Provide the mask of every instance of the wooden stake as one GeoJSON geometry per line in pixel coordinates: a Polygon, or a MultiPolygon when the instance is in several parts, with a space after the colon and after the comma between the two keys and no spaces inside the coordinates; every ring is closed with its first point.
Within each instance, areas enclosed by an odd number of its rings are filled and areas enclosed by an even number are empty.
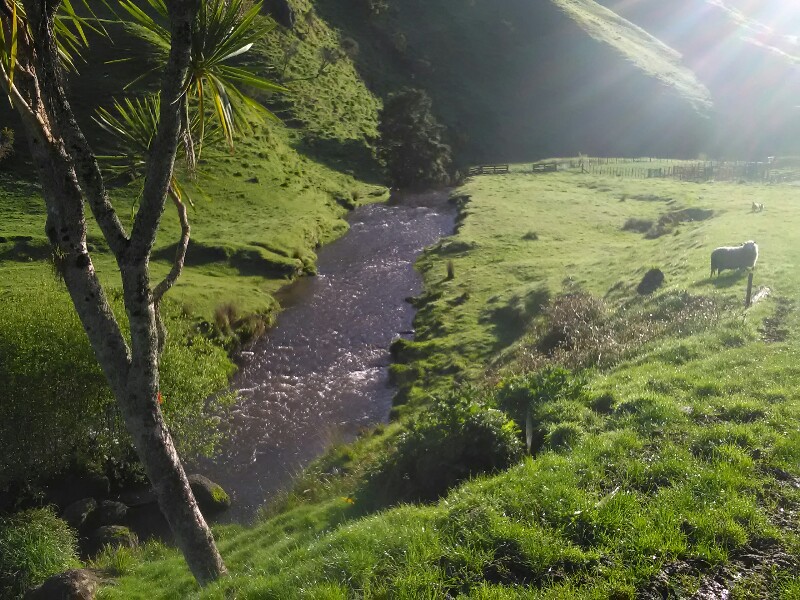
{"type": "Polygon", "coordinates": [[[746,293],[745,308],[749,308],[751,306],[752,292],[753,276],[753,272],[751,271],[748,276],[747,290],[746,293]]]}

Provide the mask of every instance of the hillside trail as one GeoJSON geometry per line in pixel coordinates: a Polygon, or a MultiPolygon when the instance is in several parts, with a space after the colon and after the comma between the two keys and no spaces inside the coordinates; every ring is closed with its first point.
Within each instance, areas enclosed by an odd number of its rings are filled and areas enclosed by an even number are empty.
{"type": "Polygon", "coordinates": [[[423,249],[454,231],[456,210],[447,200],[447,190],[394,197],[389,203],[360,206],[349,216],[350,232],[319,250],[317,276],[298,279],[278,294],[285,309],[279,314],[276,326],[243,353],[242,365],[230,384],[239,396],[228,424],[232,433],[216,458],[188,466],[189,472],[198,471],[221,485],[232,497],[233,505],[219,521],[248,523],[256,516],[258,508],[278,491],[289,486],[294,475],[332,444],[353,440],[363,428],[388,420],[393,391],[388,382],[389,346],[396,337],[411,337],[415,310],[406,300],[422,292],[422,280],[413,265],[423,249]]]}

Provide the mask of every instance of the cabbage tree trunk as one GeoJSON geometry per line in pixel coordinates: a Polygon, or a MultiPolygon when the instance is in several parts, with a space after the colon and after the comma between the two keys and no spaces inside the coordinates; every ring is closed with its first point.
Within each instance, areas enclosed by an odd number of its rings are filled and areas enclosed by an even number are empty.
{"type": "MultiPolygon", "coordinates": [[[[211,533],[198,508],[158,404],[159,384],[159,335],[156,303],[150,279],[149,259],[165,203],[179,139],[183,97],[191,45],[191,25],[197,14],[199,0],[167,0],[171,22],[172,45],[163,80],[159,128],[149,156],[144,191],[131,233],[125,231],[110,202],[96,159],[76,122],[66,98],[54,32],[54,17],[62,0],[23,0],[28,29],[20,28],[17,62],[13,80],[0,64],[0,83],[22,118],[24,129],[39,176],[47,209],[46,232],[54,251],[54,259],[96,356],[118,404],[140,460],[154,488],[160,506],[195,578],[202,585],[214,580],[226,572],[211,533]],[[130,327],[130,346],[123,336],[96,273],[86,242],[87,226],[85,209],[88,205],[116,259],[121,276],[125,309],[130,327]]],[[[3,28],[10,37],[10,0],[0,0],[3,28]]],[[[188,244],[188,227],[184,237],[188,244]]]]}

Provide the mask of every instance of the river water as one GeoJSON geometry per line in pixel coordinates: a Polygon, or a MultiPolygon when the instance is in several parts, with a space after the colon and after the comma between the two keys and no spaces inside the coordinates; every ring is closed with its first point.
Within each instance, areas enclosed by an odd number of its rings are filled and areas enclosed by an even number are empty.
{"type": "Polygon", "coordinates": [[[231,382],[240,397],[232,413],[230,440],[215,460],[199,463],[197,469],[222,486],[233,498],[233,507],[221,518],[225,521],[249,522],[263,503],[280,490],[289,486],[292,477],[333,443],[352,440],[362,428],[387,420],[394,390],[388,385],[389,346],[397,336],[410,337],[414,310],[405,299],[421,292],[421,278],[412,266],[422,250],[453,231],[455,211],[447,202],[445,192],[403,196],[388,203],[359,207],[349,216],[350,232],[319,250],[317,276],[298,279],[279,294],[285,309],[278,317],[276,326],[244,353],[242,366],[231,382]]]}

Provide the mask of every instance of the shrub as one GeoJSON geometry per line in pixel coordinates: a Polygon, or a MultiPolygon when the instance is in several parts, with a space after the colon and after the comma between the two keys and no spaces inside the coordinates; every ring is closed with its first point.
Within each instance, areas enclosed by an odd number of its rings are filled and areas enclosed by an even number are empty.
{"type": "Polygon", "coordinates": [[[637,287],[637,293],[641,295],[647,295],[652,293],[663,284],[665,277],[663,273],[660,269],[654,267],[648,270],[637,287]]]}
{"type": "Polygon", "coordinates": [[[51,508],[45,508],[25,511],[12,516],[0,519],[0,598],[20,598],[27,590],[40,584],[49,577],[80,565],[76,553],[77,542],[75,534],[66,523],[57,517],[51,508]]]}
{"type": "Polygon", "coordinates": [[[13,154],[14,146],[14,131],[7,127],[0,130],[0,161],[13,154]]]}
{"type": "Polygon", "coordinates": [[[501,382],[497,388],[496,399],[499,406],[511,416],[514,420],[525,428],[526,441],[531,452],[535,452],[546,446],[556,450],[573,446],[582,436],[584,431],[583,426],[593,417],[587,405],[587,397],[585,391],[585,378],[566,369],[558,367],[548,367],[536,373],[513,377],[501,382]]]}
{"type": "Polygon", "coordinates": [[[585,387],[585,379],[566,369],[558,367],[549,367],[535,373],[512,377],[501,382],[497,389],[496,399],[500,408],[506,412],[518,423],[524,424],[527,412],[535,414],[544,403],[560,400],[577,400],[583,398],[585,387]]]}
{"type": "Polygon", "coordinates": [[[380,126],[379,155],[385,162],[394,185],[401,187],[426,187],[446,184],[449,180],[448,170],[451,164],[451,148],[442,142],[443,127],[437,122],[432,112],[432,103],[428,95],[422,90],[411,88],[406,88],[389,96],[380,114],[380,126]]]}
{"type": "Polygon", "coordinates": [[[340,48],[344,54],[352,60],[353,60],[359,55],[360,49],[358,42],[351,38],[347,37],[341,40],[340,44],[340,48]]]}
{"type": "Polygon", "coordinates": [[[645,344],[666,335],[683,336],[699,332],[719,322],[724,307],[710,298],[692,295],[684,291],[671,291],[662,295],[639,298],[612,312],[602,300],[581,291],[570,291],[554,298],[522,343],[504,357],[504,362],[515,363],[519,370],[534,372],[553,365],[558,365],[573,369],[592,367],[608,367],[641,351],[645,344]]]}
{"type": "MultiPolygon", "coordinates": [[[[61,471],[75,460],[103,465],[126,465],[131,455],[131,442],[122,424],[116,404],[67,295],[50,279],[23,293],[2,294],[0,319],[0,491],[12,482],[31,481],[32,476],[44,479],[61,471]]],[[[186,340],[188,326],[174,306],[166,302],[162,308],[170,334],[167,338],[161,369],[162,408],[180,451],[189,454],[209,453],[218,437],[218,414],[229,398],[224,396],[209,402],[209,396],[225,386],[232,366],[224,351],[201,336],[186,340]]]]}
{"type": "Polygon", "coordinates": [[[583,430],[578,424],[570,422],[560,423],[552,427],[547,434],[546,441],[550,448],[555,449],[570,449],[580,440],[583,435],[583,430]]]}
{"type": "Polygon", "coordinates": [[[646,233],[653,227],[654,223],[652,219],[629,218],[625,223],[622,228],[625,231],[632,231],[640,233],[646,233]]]}
{"type": "Polygon", "coordinates": [[[410,425],[407,431],[402,434],[394,450],[384,457],[368,474],[366,483],[357,503],[365,509],[378,508],[399,502],[435,501],[457,484],[480,473],[492,473],[510,467],[522,457],[522,448],[516,426],[503,413],[464,395],[457,395],[437,403],[426,413],[410,425]]]}

